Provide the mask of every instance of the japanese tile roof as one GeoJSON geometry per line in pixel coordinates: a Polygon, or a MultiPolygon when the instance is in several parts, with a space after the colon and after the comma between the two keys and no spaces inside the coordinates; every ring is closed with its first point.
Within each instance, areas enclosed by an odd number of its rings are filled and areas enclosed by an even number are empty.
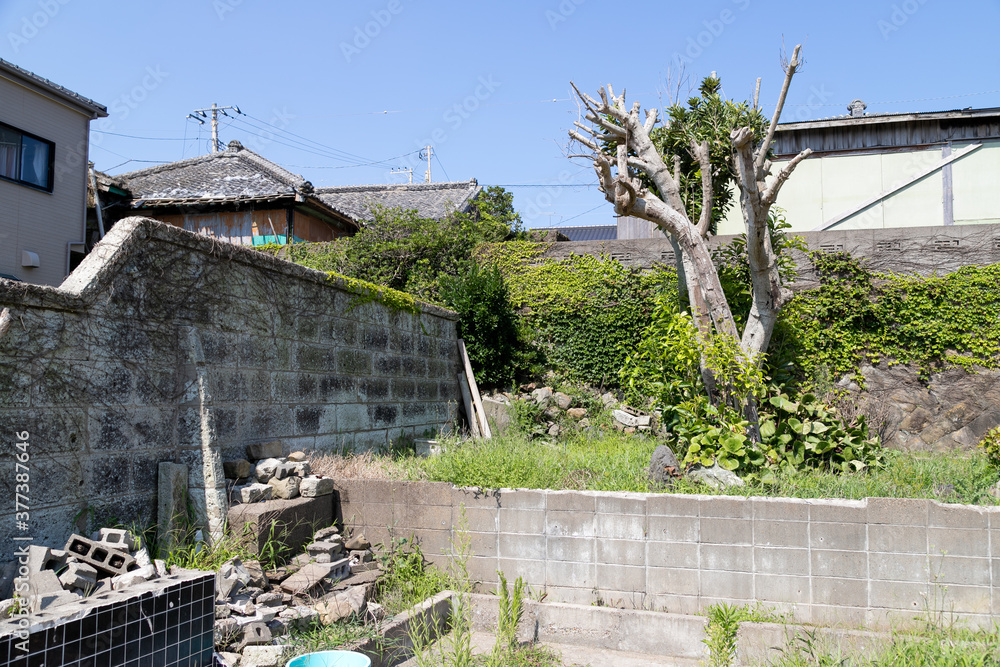
{"type": "Polygon", "coordinates": [[[357,221],[373,219],[372,207],[380,205],[389,208],[415,209],[422,218],[442,219],[454,211],[467,212],[481,189],[475,178],[468,181],[410,184],[343,186],[317,188],[314,193],[328,205],[357,221]]]}
{"type": "Polygon", "coordinates": [[[94,117],[108,117],[107,108],[103,105],[83,96],[7,61],[0,59],[0,74],[5,74],[33,84],[64,101],[69,102],[83,111],[94,117]]]}
{"type": "Polygon", "coordinates": [[[191,203],[215,203],[274,200],[310,194],[313,186],[301,176],[290,172],[233,141],[224,151],[121,174],[118,178],[123,181],[131,192],[137,206],[173,206],[191,203]]]}
{"type": "Polygon", "coordinates": [[[548,228],[536,228],[529,231],[542,233],[550,231],[554,231],[566,237],[571,241],[586,241],[609,240],[616,240],[618,236],[618,229],[617,225],[593,225],[589,226],[564,226],[548,228]]]}

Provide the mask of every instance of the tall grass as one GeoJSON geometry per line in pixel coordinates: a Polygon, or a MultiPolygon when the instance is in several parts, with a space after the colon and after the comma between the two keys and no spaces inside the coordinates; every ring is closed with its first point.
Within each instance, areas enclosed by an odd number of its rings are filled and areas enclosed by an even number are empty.
{"type": "MultiPolygon", "coordinates": [[[[382,475],[449,482],[461,486],[496,488],[568,489],[646,492],[662,490],[652,487],[646,477],[651,454],[659,443],[657,439],[604,431],[597,438],[579,431],[552,443],[534,441],[520,435],[510,435],[489,440],[445,441],[443,455],[430,458],[404,457],[373,465],[369,457],[364,467],[344,464],[344,468],[360,471],[371,469],[382,475]]],[[[686,479],[680,480],[670,492],[677,493],[779,497],[861,499],[868,497],[931,498],[947,502],[982,505],[999,504],[992,491],[998,479],[998,471],[979,450],[972,452],[933,453],[921,454],[887,451],[885,467],[854,473],[837,474],[812,470],[779,473],[775,484],[759,483],[717,491],[686,479]]]]}

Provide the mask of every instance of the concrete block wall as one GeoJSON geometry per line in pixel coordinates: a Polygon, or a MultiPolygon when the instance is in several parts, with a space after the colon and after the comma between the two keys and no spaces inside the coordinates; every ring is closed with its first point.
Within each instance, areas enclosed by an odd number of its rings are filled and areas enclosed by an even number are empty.
{"type": "Polygon", "coordinates": [[[530,586],[547,591],[551,601],[585,604],[599,602],[679,613],[696,613],[715,603],[744,604],[759,600],[803,623],[888,627],[927,612],[945,612],[972,624],[990,626],[992,616],[1000,613],[1000,509],[944,504],[935,501],[873,498],[859,501],[780,499],[572,491],[463,489],[444,483],[338,480],[341,514],[346,525],[375,542],[414,536],[430,559],[444,564],[463,516],[473,554],[469,571],[489,589],[501,569],[509,581],[520,575],[530,586]]]}
{"type": "Polygon", "coordinates": [[[158,463],[165,461],[187,464],[195,511],[224,516],[221,460],[245,456],[246,443],[282,438],[287,451],[377,448],[402,435],[434,431],[450,421],[458,404],[456,314],[434,306],[418,303],[418,312],[398,311],[359,296],[325,274],[150,220],[134,218],[119,222],[97,248],[59,288],[0,281],[0,373],[0,485],[8,498],[0,507],[0,562],[15,554],[13,535],[33,537],[33,543],[61,548],[72,531],[84,529],[90,518],[140,523],[154,521],[158,463]],[[26,531],[15,527],[16,433],[28,432],[30,521],[26,531]]]}
{"type": "MultiPolygon", "coordinates": [[[[803,238],[810,250],[826,252],[846,252],[866,263],[871,270],[923,275],[956,271],[963,266],[1000,263],[1000,224],[950,226],[809,232],[795,233],[803,238]]],[[[597,241],[560,242],[551,244],[544,257],[562,260],[570,255],[595,255],[606,254],[626,265],[647,269],[659,263],[673,266],[674,254],[669,240],[662,235],[658,238],[597,241]]],[[[799,278],[791,287],[795,289],[814,287],[819,283],[807,258],[798,251],[793,251],[799,270],[799,278]]],[[[711,238],[708,245],[713,249],[732,241],[734,236],[719,236],[711,238]]]]}

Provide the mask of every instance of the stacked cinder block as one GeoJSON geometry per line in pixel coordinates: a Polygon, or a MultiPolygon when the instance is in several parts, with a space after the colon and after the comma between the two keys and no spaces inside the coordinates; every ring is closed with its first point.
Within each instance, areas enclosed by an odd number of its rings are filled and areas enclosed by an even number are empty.
{"type": "Polygon", "coordinates": [[[224,462],[223,466],[229,488],[230,504],[262,502],[274,499],[290,500],[298,497],[313,498],[329,495],[334,492],[333,479],[311,474],[310,464],[304,452],[292,452],[287,457],[283,456],[283,443],[279,440],[267,441],[246,446],[247,459],[238,459],[224,462]]]}

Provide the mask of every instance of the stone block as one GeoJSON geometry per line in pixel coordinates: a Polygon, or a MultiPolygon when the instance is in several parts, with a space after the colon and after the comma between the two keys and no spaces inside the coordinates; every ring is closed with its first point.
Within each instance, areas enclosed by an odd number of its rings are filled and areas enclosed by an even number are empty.
{"type": "Polygon", "coordinates": [[[274,469],[272,478],[281,480],[296,474],[296,465],[289,463],[279,463],[274,469]]]}
{"type": "Polygon", "coordinates": [[[257,482],[262,484],[266,484],[275,476],[278,469],[282,462],[275,458],[267,458],[258,462],[255,467],[254,476],[257,482]]]}
{"type": "Polygon", "coordinates": [[[868,542],[869,550],[875,552],[906,553],[927,554],[927,529],[923,526],[895,525],[885,525],[875,524],[868,527],[868,542]]]}
{"type": "Polygon", "coordinates": [[[753,536],[754,544],[762,546],[787,547],[799,547],[804,548],[809,546],[809,523],[798,521],[756,520],[753,527],[753,536]]]}
{"type": "Polygon", "coordinates": [[[830,577],[866,579],[868,575],[868,555],[864,550],[858,551],[841,551],[812,549],[811,553],[812,565],[812,576],[817,577],[830,577]]]}
{"type": "Polygon", "coordinates": [[[266,442],[249,444],[246,448],[247,458],[251,461],[258,461],[271,458],[281,458],[283,451],[283,442],[279,439],[266,442]]]}
{"type": "Polygon", "coordinates": [[[281,582],[280,588],[286,592],[295,595],[299,595],[307,593],[328,577],[340,564],[311,562],[305,565],[297,572],[281,582]]]}
{"type": "Polygon", "coordinates": [[[243,503],[256,503],[268,501],[272,498],[273,492],[273,488],[267,484],[255,483],[240,488],[240,498],[243,503]]]}
{"type": "Polygon", "coordinates": [[[242,534],[245,528],[249,531],[247,538],[252,552],[259,553],[272,535],[279,540],[291,551],[300,551],[307,543],[311,542],[315,526],[328,526],[333,523],[334,511],[332,494],[320,497],[312,498],[301,497],[289,500],[270,500],[262,502],[234,506],[229,510],[228,519],[229,525],[236,534],[242,534]]]}
{"type": "Polygon", "coordinates": [[[239,558],[233,558],[222,565],[216,573],[216,599],[222,601],[237,593],[244,587],[250,583],[252,578],[250,573],[243,565],[239,558]]]}
{"type": "Polygon", "coordinates": [[[148,565],[135,570],[131,570],[126,573],[114,576],[111,580],[113,590],[126,590],[138,584],[140,584],[156,577],[156,570],[152,565],[148,565]]]}
{"type": "Polygon", "coordinates": [[[254,466],[247,459],[239,459],[231,461],[226,461],[223,463],[224,473],[227,479],[242,479],[249,478],[254,470],[254,466]]]}
{"type": "Polygon", "coordinates": [[[301,478],[294,476],[290,476],[282,478],[273,478],[267,483],[273,489],[272,497],[280,499],[291,499],[299,496],[300,490],[300,482],[301,478]]]}
{"type": "Polygon", "coordinates": [[[304,478],[300,484],[299,493],[304,497],[313,498],[325,496],[333,494],[335,488],[333,479],[325,477],[310,476],[304,478]]]}
{"type": "MultiPolygon", "coordinates": [[[[246,655],[245,650],[248,647],[265,645],[270,644],[273,638],[270,630],[264,622],[253,622],[242,627],[242,635],[238,645],[238,650],[246,655]]],[[[240,663],[245,665],[245,662],[240,663]]],[[[280,659],[280,652],[278,656],[280,659]]]]}
{"type": "Polygon", "coordinates": [[[186,465],[162,461],[158,466],[157,505],[157,531],[158,541],[165,553],[177,549],[183,539],[184,528],[187,523],[188,511],[188,469],[186,465]]]}
{"type": "Polygon", "coordinates": [[[67,565],[66,571],[59,576],[59,581],[65,589],[70,589],[75,588],[88,590],[95,586],[98,574],[96,568],[85,563],[71,563],[67,565]]]}
{"type": "Polygon", "coordinates": [[[813,522],[810,527],[810,541],[813,549],[821,549],[863,551],[867,548],[867,526],[862,523],[831,523],[813,522]]]}

